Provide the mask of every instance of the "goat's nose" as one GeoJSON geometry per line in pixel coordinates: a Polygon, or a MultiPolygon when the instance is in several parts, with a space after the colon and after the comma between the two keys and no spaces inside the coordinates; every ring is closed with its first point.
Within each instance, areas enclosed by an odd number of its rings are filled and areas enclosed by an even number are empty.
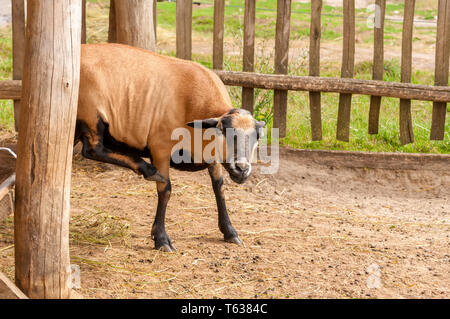
{"type": "Polygon", "coordinates": [[[244,160],[241,160],[236,162],[236,166],[241,170],[243,171],[247,171],[249,168],[249,164],[248,162],[244,160]]]}

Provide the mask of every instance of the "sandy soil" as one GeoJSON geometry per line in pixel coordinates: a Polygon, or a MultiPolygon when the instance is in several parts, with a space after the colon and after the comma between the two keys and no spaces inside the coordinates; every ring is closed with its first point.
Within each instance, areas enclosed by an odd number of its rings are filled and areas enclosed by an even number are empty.
{"type": "MultiPolygon", "coordinates": [[[[153,243],[149,236],[156,206],[155,186],[127,170],[84,159],[77,154],[74,159],[71,222],[71,262],[81,267],[81,289],[76,290],[86,298],[301,298],[406,298],[415,297],[448,298],[450,291],[450,186],[450,174],[446,171],[429,171],[335,168],[314,163],[282,151],[279,173],[273,176],[261,175],[258,168],[247,184],[237,185],[226,179],[226,193],[230,216],[244,243],[241,247],[223,242],[218,228],[214,198],[206,172],[189,173],[172,171],[173,191],[167,214],[167,231],[178,251],[174,253],[165,253],[153,250],[153,243]],[[370,288],[377,281],[380,288],[370,288]]],[[[0,270],[13,277],[12,220],[0,222],[0,270]]]]}

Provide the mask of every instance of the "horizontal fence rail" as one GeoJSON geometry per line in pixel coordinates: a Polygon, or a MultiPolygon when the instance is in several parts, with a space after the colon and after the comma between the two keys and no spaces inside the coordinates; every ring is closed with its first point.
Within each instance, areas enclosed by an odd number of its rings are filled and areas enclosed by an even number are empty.
{"type": "Polygon", "coordinates": [[[22,81],[20,80],[2,80],[4,81],[0,81],[0,99],[7,99],[18,100],[21,98],[22,88],[22,81]]]}
{"type": "MultiPolygon", "coordinates": [[[[380,96],[404,99],[420,100],[438,102],[450,102],[450,86],[430,86],[396,82],[389,82],[370,80],[362,80],[347,78],[335,78],[304,76],[295,76],[271,74],[263,74],[251,72],[241,72],[213,70],[218,75],[225,85],[272,90],[306,91],[313,92],[330,92],[346,94],[350,93],[354,94],[380,96]]],[[[21,80],[6,80],[0,82],[0,99],[20,99],[22,86],[21,80]]]]}
{"type": "Polygon", "coordinates": [[[243,72],[224,71],[214,70],[226,85],[258,88],[270,90],[287,90],[300,91],[323,92],[332,92],[346,94],[356,94],[380,96],[407,99],[443,102],[450,102],[450,87],[418,85],[405,83],[377,81],[373,80],[363,80],[347,78],[335,78],[319,77],[266,74],[243,72]]]}

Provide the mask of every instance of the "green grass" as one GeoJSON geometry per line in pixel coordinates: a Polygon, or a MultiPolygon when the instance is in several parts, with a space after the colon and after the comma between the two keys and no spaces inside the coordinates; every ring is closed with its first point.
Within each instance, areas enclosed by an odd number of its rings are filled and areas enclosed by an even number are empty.
{"type": "MultiPolygon", "coordinates": [[[[4,28],[0,30],[0,80],[12,79],[12,51],[11,28],[4,28]]],[[[13,102],[10,100],[0,100],[0,129],[5,130],[12,131],[14,127],[14,123],[13,102]]]]}
{"type": "MultiPolygon", "coordinates": [[[[309,99],[307,92],[289,92],[288,103],[287,136],[281,140],[282,144],[298,148],[373,151],[437,153],[450,153],[450,122],[446,120],[445,141],[429,141],[431,121],[432,102],[412,101],[412,117],[415,142],[402,147],[399,138],[399,100],[392,98],[383,98],[380,119],[379,135],[368,135],[368,117],[370,96],[353,96],[349,144],[335,140],[339,95],[332,93],[322,93],[322,110],[323,140],[319,142],[311,142],[309,99]]],[[[255,70],[260,73],[273,73],[273,41],[275,34],[276,10],[276,0],[259,0],[257,4],[256,23],[256,34],[257,40],[255,70]]],[[[240,55],[225,55],[225,70],[241,71],[242,67],[243,0],[229,0],[225,12],[225,42],[228,49],[233,45],[233,51],[240,52],[240,55]]],[[[88,16],[88,43],[103,42],[107,40],[108,18],[108,0],[89,0],[88,16]]],[[[165,50],[163,54],[174,55],[175,17],[175,3],[158,2],[158,43],[170,43],[173,49],[165,50]]],[[[322,12],[322,43],[341,46],[342,36],[342,9],[324,5],[322,12]]],[[[213,0],[204,0],[201,7],[194,6],[193,15],[193,37],[210,43],[212,38],[213,22],[213,6],[205,4],[213,0]]],[[[306,42],[309,36],[310,4],[295,2],[292,7],[291,28],[291,41],[302,40],[306,42]]],[[[271,128],[273,116],[273,91],[255,89],[255,117],[266,121],[271,128]]],[[[0,32],[0,79],[11,79],[11,50],[10,29],[3,28],[0,32]]],[[[369,47],[373,46],[373,30],[367,27],[366,22],[368,14],[365,9],[356,9],[356,20],[357,47],[362,46],[369,47]]],[[[402,27],[400,22],[385,20],[385,45],[391,50],[400,50],[402,27]]],[[[289,75],[308,75],[307,46],[299,49],[297,57],[289,62],[289,75]]],[[[416,0],[416,19],[431,20],[437,15],[437,3],[424,0],[416,0]]],[[[0,101],[0,127],[5,130],[13,130],[13,107],[11,101],[0,101]]],[[[436,33],[433,27],[416,27],[414,31],[415,41],[434,45],[436,33]]],[[[385,60],[385,81],[400,81],[400,63],[398,59],[385,60]]],[[[430,85],[434,82],[434,72],[415,67],[412,76],[412,83],[430,85]]],[[[340,61],[329,61],[324,58],[321,64],[321,75],[328,77],[340,77],[340,61]]],[[[371,79],[372,63],[370,59],[355,64],[355,79],[371,79]]],[[[403,1],[394,0],[386,7],[386,16],[401,17],[403,13],[403,1]]],[[[194,47],[193,60],[212,68],[212,58],[210,54],[196,52],[194,47]]],[[[240,107],[241,99],[241,87],[228,87],[229,92],[235,107],[240,107]]]]}

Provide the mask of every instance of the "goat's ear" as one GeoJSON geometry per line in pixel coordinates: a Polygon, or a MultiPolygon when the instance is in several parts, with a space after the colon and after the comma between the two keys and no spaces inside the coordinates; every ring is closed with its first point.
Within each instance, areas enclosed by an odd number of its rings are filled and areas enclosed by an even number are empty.
{"type": "Polygon", "coordinates": [[[198,120],[186,123],[186,125],[195,128],[202,128],[204,129],[217,127],[219,120],[218,118],[207,118],[209,119],[199,120],[198,120]]]}
{"type": "Polygon", "coordinates": [[[257,128],[261,128],[265,127],[266,123],[263,121],[256,121],[255,127],[257,128]]]}

